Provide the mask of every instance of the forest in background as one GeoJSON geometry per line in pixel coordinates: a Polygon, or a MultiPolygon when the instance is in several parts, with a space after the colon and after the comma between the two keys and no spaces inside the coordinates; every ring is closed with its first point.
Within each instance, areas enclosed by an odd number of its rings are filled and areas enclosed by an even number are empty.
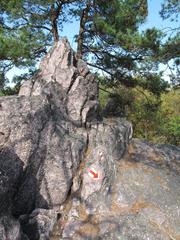
{"type": "MultiPolygon", "coordinates": [[[[64,24],[75,19],[79,20],[78,33],[75,37],[77,44],[76,58],[85,60],[94,72],[96,73],[100,83],[100,100],[102,107],[106,106],[109,100],[112,99],[116,108],[120,109],[120,116],[128,119],[133,123],[134,133],[134,137],[142,138],[160,143],[180,144],[180,102],[179,98],[180,92],[179,86],[180,82],[179,75],[179,56],[180,42],[179,27],[175,28],[171,27],[163,30],[155,27],[140,31],[140,26],[147,21],[148,13],[148,0],[112,0],[108,1],[102,0],[49,0],[45,1],[41,0],[0,0],[0,95],[9,95],[16,94],[23,81],[32,77],[37,71],[37,63],[47,52],[50,46],[51,46],[60,39],[62,29],[64,24]],[[14,86],[10,87],[8,84],[7,72],[14,67],[29,70],[20,76],[14,76],[13,80],[14,86]],[[162,63],[170,73],[169,75],[170,81],[166,82],[163,77],[164,72],[159,68],[162,63]]],[[[168,19],[172,22],[178,22],[180,8],[179,0],[163,0],[161,10],[159,16],[164,20],[168,19]]]]}

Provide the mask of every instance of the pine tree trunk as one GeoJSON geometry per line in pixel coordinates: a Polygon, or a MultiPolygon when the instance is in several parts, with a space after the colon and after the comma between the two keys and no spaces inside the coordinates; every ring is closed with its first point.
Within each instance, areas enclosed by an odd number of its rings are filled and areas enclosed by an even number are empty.
{"type": "Polygon", "coordinates": [[[52,23],[52,30],[53,34],[54,42],[58,42],[59,40],[59,36],[58,31],[57,22],[55,19],[52,23]]]}
{"type": "Polygon", "coordinates": [[[85,30],[85,25],[88,19],[88,13],[90,6],[91,5],[87,4],[85,9],[83,9],[83,10],[80,21],[80,28],[78,37],[77,42],[77,53],[76,55],[77,59],[82,59],[83,55],[83,37],[85,30]]]}
{"type": "Polygon", "coordinates": [[[80,28],[77,42],[78,46],[77,44],[77,54],[76,55],[77,59],[82,59],[83,53],[83,34],[84,30],[80,25],[80,28]]]}
{"type": "Polygon", "coordinates": [[[57,8],[57,10],[54,5],[54,3],[51,7],[51,11],[50,9],[51,15],[51,23],[53,36],[54,42],[58,42],[59,40],[58,25],[57,21],[61,10],[62,8],[62,7],[60,4],[57,8]]]}

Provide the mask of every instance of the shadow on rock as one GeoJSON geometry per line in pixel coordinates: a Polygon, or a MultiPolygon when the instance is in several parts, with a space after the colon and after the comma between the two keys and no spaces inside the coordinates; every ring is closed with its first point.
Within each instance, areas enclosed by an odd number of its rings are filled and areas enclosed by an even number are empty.
{"type": "Polygon", "coordinates": [[[0,213],[1,215],[5,213],[7,213],[7,211],[11,210],[12,202],[12,200],[17,191],[18,188],[21,180],[23,176],[23,163],[15,153],[13,149],[7,148],[2,148],[4,149],[0,149],[0,213]]]}
{"type": "Polygon", "coordinates": [[[34,239],[32,240],[39,239],[41,233],[40,230],[41,226],[38,222],[43,222],[47,226],[42,230],[48,234],[52,224],[54,224],[56,216],[55,212],[52,210],[40,209],[36,209],[34,212],[36,198],[38,197],[43,204],[47,207],[47,202],[41,195],[38,190],[39,189],[38,182],[36,178],[33,174],[27,176],[27,170],[23,171],[23,166],[24,164],[14,151],[12,148],[7,148],[0,149],[0,239],[5,240],[34,239]]]}

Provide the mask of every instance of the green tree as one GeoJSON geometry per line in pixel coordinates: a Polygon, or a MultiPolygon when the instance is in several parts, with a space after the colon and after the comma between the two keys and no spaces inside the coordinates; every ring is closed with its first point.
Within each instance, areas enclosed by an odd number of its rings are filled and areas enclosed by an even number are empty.
{"type": "Polygon", "coordinates": [[[46,53],[47,47],[52,45],[52,43],[59,40],[59,35],[58,30],[62,28],[62,23],[69,20],[68,19],[65,9],[66,9],[66,5],[71,4],[74,0],[49,0],[45,1],[41,0],[0,0],[0,50],[0,89],[4,88],[8,80],[6,77],[6,73],[14,66],[20,68],[25,67],[29,68],[31,72],[35,70],[35,66],[38,60],[46,53]]]}
{"type": "Polygon", "coordinates": [[[164,143],[169,144],[180,145],[180,103],[179,99],[180,95],[180,89],[172,89],[168,92],[161,95],[161,97],[158,97],[148,91],[143,91],[143,89],[139,87],[132,89],[123,87],[115,88],[110,88],[106,89],[106,92],[100,89],[100,93],[99,97],[102,108],[104,108],[112,96],[116,96],[116,106],[122,110],[122,116],[127,118],[127,120],[131,121],[133,125],[133,136],[138,138],[145,139],[151,141],[155,143],[164,143]]]}
{"type": "Polygon", "coordinates": [[[86,3],[78,13],[80,16],[80,30],[77,39],[78,47],[77,56],[86,60],[88,64],[105,74],[106,78],[105,83],[109,86],[115,86],[123,84],[128,87],[134,87],[138,85],[157,94],[166,89],[167,85],[163,80],[160,73],[158,71],[158,66],[163,59],[158,56],[162,51],[162,45],[163,33],[155,28],[149,29],[143,32],[139,32],[139,26],[146,21],[146,18],[148,14],[146,0],[129,0],[125,1],[113,0],[106,2],[102,0],[93,1],[89,0],[84,2],[86,3]]]}
{"type": "MultiPolygon", "coordinates": [[[[164,29],[167,39],[161,52],[159,57],[165,65],[166,64],[171,73],[169,76],[171,80],[172,85],[179,85],[180,83],[180,72],[179,68],[180,62],[180,55],[179,51],[180,47],[180,28],[179,24],[176,26],[172,27],[170,26],[165,29],[164,29]]],[[[163,20],[167,20],[168,19],[172,22],[178,22],[179,15],[180,11],[180,7],[179,0],[164,0],[160,14],[163,20]]]]}
{"type": "Polygon", "coordinates": [[[34,71],[36,62],[45,54],[47,47],[59,40],[59,31],[62,27],[64,22],[68,21],[73,17],[78,18],[80,23],[79,32],[77,39],[77,57],[85,59],[89,65],[95,68],[106,76],[105,84],[116,86],[123,84],[128,87],[134,87],[138,85],[145,89],[148,89],[157,95],[167,87],[158,70],[158,67],[161,62],[169,62],[173,58],[177,64],[177,50],[175,57],[172,49],[176,49],[178,42],[177,37],[172,41],[162,44],[163,36],[163,32],[155,28],[149,29],[143,32],[139,32],[139,26],[145,22],[148,14],[147,5],[147,0],[112,0],[108,1],[100,0],[49,0],[45,1],[41,0],[8,0],[10,1],[0,0],[0,10],[1,14],[0,23],[0,82],[1,88],[5,86],[6,78],[6,72],[14,66],[21,67],[27,67],[34,71]]]}

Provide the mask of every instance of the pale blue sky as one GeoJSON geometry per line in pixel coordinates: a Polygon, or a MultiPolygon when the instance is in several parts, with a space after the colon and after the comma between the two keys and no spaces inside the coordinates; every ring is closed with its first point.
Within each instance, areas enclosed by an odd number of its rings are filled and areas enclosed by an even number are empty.
{"type": "MultiPolygon", "coordinates": [[[[162,20],[159,14],[159,12],[161,9],[161,5],[163,2],[163,0],[148,0],[148,16],[146,22],[139,28],[142,30],[149,28],[156,27],[160,29],[163,29],[167,27],[175,27],[180,23],[172,22],[169,20],[162,20]]],[[[74,22],[66,24],[64,28],[62,33],[60,33],[62,37],[63,36],[67,36],[71,44],[74,47],[75,44],[73,40],[74,35],[78,33],[79,27],[79,23],[76,21],[74,21],[74,22]]]]}
{"type": "MultiPolygon", "coordinates": [[[[148,17],[146,23],[142,25],[140,29],[143,30],[149,28],[156,27],[160,29],[163,29],[169,27],[176,27],[180,24],[176,22],[172,22],[169,20],[162,20],[159,14],[159,12],[161,8],[161,2],[162,4],[163,0],[148,0],[148,13],[149,11],[148,17]]],[[[72,23],[66,23],[62,32],[60,32],[60,36],[67,36],[71,45],[73,48],[74,49],[76,48],[76,44],[74,40],[74,35],[78,33],[79,28],[79,24],[78,22],[74,20],[72,23]]],[[[15,74],[18,75],[24,73],[25,70],[21,69],[12,69],[12,70],[8,72],[7,76],[10,80],[15,74]]],[[[163,69],[163,66],[160,67],[163,69]]],[[[168,72],[165,74],[168,75],[168,72]]]]}

